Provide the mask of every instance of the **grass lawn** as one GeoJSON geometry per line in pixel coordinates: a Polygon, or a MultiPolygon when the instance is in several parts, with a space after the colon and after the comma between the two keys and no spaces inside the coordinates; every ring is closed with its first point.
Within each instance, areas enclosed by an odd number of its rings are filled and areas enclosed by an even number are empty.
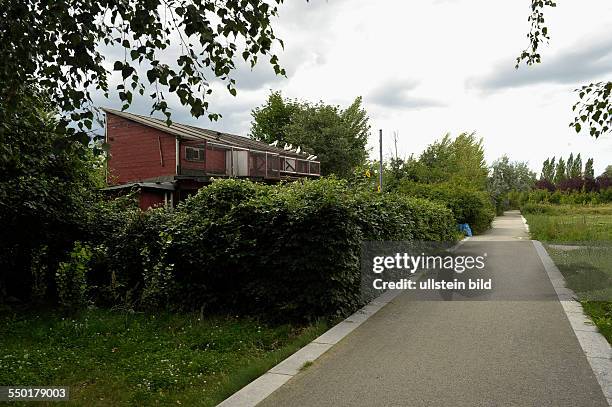
{"type": "Polygon", "coordinates": [[[533,214],[524,214],[529,224],[532,238],[545,242],[561,242],[612,241],[612,205],[585,206],[575,205],[551,205],[543,207],[547,208],[547,213],[533,214]]]}
{"type": "Polygon", "coordinates": [[[58,313],[11,313],[4,310],[0,315],[0,385],[24,385],[69,386],[71,404],[87,406],[132,405],[192,405],[211,406],[215,405],[324,332],[328,326],[323,322],[307,326],[287,325],[273,326],[251,319],[228,317],[207,318],[200,321],[197,314],[139,314],[101,310],[88,310],[72,316],[63,316],[58,313]]]}
{"type": "Polygon", "coordinates": [[[602,334],[612,343],[612,205],[589,206],[571,205],[555,205],[549,207],[546,213],[524,214],[529,225],[532,238],[544,242],[548,252],[566,280],[568,287],[576,293],[585,311],[595,323],[602,334]]]}

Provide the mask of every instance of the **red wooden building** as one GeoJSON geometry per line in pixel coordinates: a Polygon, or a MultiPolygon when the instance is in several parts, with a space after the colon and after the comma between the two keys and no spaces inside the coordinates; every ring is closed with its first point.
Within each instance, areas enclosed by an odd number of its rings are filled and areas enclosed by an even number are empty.
{"type": "Polygon", "coordinates": [[[282,179],[296,179],[302,177],[320,177],[320,163],[307,154],[281,148],[240,136],[177,123],[167,126],[164,120],[104,108],[106,115],[105,139],[110,148],[109,152],[107,182],[109,191],[119,191],[136,188],[139,192],[140,204],[142,209],[163,205],[173,205],[209,183],[212,178],[242,177],[265,182],[276,182],[282,179]]]}

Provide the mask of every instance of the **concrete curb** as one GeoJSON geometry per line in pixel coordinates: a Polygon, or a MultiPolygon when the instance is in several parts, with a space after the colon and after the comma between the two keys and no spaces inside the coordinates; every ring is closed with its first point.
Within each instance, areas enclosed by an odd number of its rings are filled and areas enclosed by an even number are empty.
{"type": "Polygon", "coordinates": [[[272,368],[267,372],[219,404],[218,407],[250,407],[255,406],[283,385],[290,379],[297,374],[305,363],[312,362],[349,334],[364,322],[399,295],[404,290],[389,290],[384,293],[356,312],[324,333],[320,336],[272,368]]]}
{"type": "Polygon", "coordinates": [[[527,221],[521,213],[521,218],[524,225],[525,229],[527,232],[528,233],[530,233],[529,225],[528,225],[527,221]]]}
{"type": "Polygon", "coordinates": [[[472,238],[469,236],[467,236],[465,237],[454,245],[454,246],[448,249],[449,252],[454,252],[461,246],[466,242],[472,238]]]}
{"type": "Polygon", "coordinates": [[[542,262],[559,300],[574,332],[597,379],[608,402],[608,405],[612,406],[612,348],[603,335],[600,334],[592,322],[584,313],[581,304],[575,300],[576,296],[572,290],[566,287],[565,279],[546,251],[541,242],[532,240],[534,246],[542,262]]]}

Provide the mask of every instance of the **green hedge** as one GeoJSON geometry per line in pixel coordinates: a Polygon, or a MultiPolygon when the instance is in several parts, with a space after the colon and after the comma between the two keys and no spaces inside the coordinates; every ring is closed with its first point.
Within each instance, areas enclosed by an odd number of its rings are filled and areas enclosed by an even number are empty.
{"type": "MultiPolygon", "coordinates": [[[[158,209],[143,212],[134,207],[125,199],[104,204],[91,213],[86,241],[75,244],[75,253],[66,255],[62,269],[80,271],[72,274],[81,276],[82,262],[87,261],[86,290],[63,290],[62,303],[81,303],[83,293],[90,302],[103,306],[119,306],[133,309],[160,308],[249,313],[284,319],[314,319],[321,316],[346,315],[361,306],[360,279],[360,249],[363,240],[410,240],[451,241],[456,238],[456,224],[451,211],[440,204],[399,194],[381,194],[350,188],[345,182],[334,179],[311,180],[271,186],[231,179],[216,181],[172,210],[158,209]]],[[[49,268],[43,272],[52,277],[56,270],[49,268]]]]}
{"type": "Polygon", "coordinates": [[[467,223],[475,233],[480,233],[485,231],[491,227],[492,220],[495,216],[495,208],[488,193],[459,185],[448,183],[429,184],[417,183],[409,181],[403,181],[398,187],[398,191],[405,194],[424,198],[444,204],[447,207],[453,212],[456,223],[467,223]]]}
{"type": "Polygon", "coordinates": [[[410,240],[417,239],[450,241],[454,239],[454,223],[450,212],[441,206],[427,201],[391,195],[351,191],[344,182],[330,178],[272,187],[234,180],[219,181],[201,191],[179,209],[178,221],[173,223],[170,232],[175,238],[169,261],[175,264],[183,304],[191,308],[201,306],[230,308],[242,311],[298,318],[350,313],[360,305],[360,245],[363,240],[410,240]]]}
{"type": "Polygon", "coordinates": [[[156,210],[143,213],[131,213],[115,232],[105,235],[106,267],[97,267],[95,296],[109,303],[118,299],[132,300],[135,307],[156,307],[234,311],[286,318],[314,318],[326,315],[345,315],[361,305],[360,289],[360,245],[363,240],[427,240],[450,241],[455,239],[455,225],[450,211],[442,206],[425,200],[396,195],[351,190],[344,182],[332,178],[273,186],[266,186],[238,180],[220,180],[207,187],[172,211],[156,210]],[[99,284],[105,278],[108,284],[99,284]],[[111,279],[114,286],[108,289],[111,279]]]}

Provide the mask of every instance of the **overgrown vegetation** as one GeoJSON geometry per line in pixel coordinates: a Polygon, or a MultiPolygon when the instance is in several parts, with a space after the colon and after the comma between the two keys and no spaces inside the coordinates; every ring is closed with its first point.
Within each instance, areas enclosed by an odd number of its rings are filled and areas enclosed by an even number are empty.
{"type": "Polygon", "coordinates": [[[132,313],[97,309],[79,312],[69,316],[55,312],[3,312],[0,316],[0,383],[29,386],[35,384],[69,386],[71,404],[86,406],[131,405],[191,405],[214,406],[230,395],[315,338],[327,329],[327,323],[318,322],[308,326],[287,324],[273,325],[255,319],[230,317],[202,318],[197,314],[158,312],[154,314],[132,313]]]}
{"type": "Polygon", "coordinates": [[[576,293],[586,312],[605,336],[612,344],[612,205],[586,205],[580,204],[564,205],[545,203],[528,203],[523,205],[522,211],[528,222],[532,238],[545,242],[549,253],[564,276],[569,288],[576,293]]]}
{"type": "Polygon", "coordinates": [[[531,191],[534,187],[536,175],[529,168],[526,162],[513,162],[505,155],[492,164],[488,183],[488,187],[495,204],[497,214],[502,216],[504,211],[518,208],[517,204],[513,201],[513,197],[518,193],[525,193],[531,191]]]}
{"type": "Polygon", "coordinates": [[[562,205],[528,204],[523,206],[522,212],[529,221],[530,231],[534,239],[550,242],[583,242],[612,241],[612,205],[598,206],[562,205]]]}
{"type": "MultiPolygon", "coordinates": [[[[97,201],[96,189],[103,185],[102,161],[94,155],[93,149],[74,140],[55,118],[53,106],[34,87],[12,97],[14,105],[7,109],[6,100],[0,100],[0,158],[0,220],[5,231],[0,235],[0,302],[10,295],[20,298],[29,294],[32,284],[30,269],[34,267],[44,267],[49,264],[49,259],[63,260],[75,241],[81,238],[90,212],[97,201]],[[11,284],[10,291],[7,285],[9,280],[11,284]]],[[[56,261],[49,270],[54,273],[57,269],[56,261]]],[[[54,284],[46,280],[44,284],[54,284]]]]}
{"type": "MultiPolygon", "coordinates": [[[[359,255],[362,240],[408,240],[451,241],[456,238],[455,223],[451,211],[439,204],[398,194],[379,194],[363,189],[350,188],[347,182],[333,178],[270,186],[235,180],[218,180],[173,210],[160,209],[143,212],[129,207],[121,208],[121,201],[111,203],[92,217],[89,242],[76,245],[67,259],[59,264],[38,264],[36,281],[55,282],[44,287],[45,299],[72,305],[82,301],[82,293],[88,302],[105,306],[119,306],[135,309],[205,310],[253,314],[278,319],[315,319],[322,316],[345,315],[361,306],[359,255]]],[[[10,290],[17,281],[10,280],[7,285],[10,290]]]]}
{"type": "MultiPolygon", "coordinates": [[[[487,188],[488,180],[488,168],[485,161],[482,140],[477,139],[475,134],[463,133],[453,139],[447,134],[441,139],[429,145],[419,157],[412,156],[405,160],[398,157],[392,158],[385,168],[383,175],[385,190],[390,195],[396,194],[424,198],[444,205],[452,211],[456,223],[468,223],[475,232],[480,233],[488,229],[495,215],[492,197],[487,188]]],[[[377,163],[373,163],[353,177],[352,184],[376,188],[376,177],[371,176],[377,172],[377,163]]]]}
{"type": "Polygon", "coordinates": [[[593,159],[587,159],[584,165],[580,154],[571,154],[565,161],[562,156],[558,160],[554,157],[546,159],[543,163],[540,178],[535,182],[535,175],[529,171],[524,163],[508,163],[507,159],[498,160],[493,166],[493,171],[490,181],[492,195],[497,197],[495,202],[500,213],[500,209],[521,209],[527,213],[534,212],[552,210],[548,205],[597,205],[612,202],[612,171],[609,166],[601,175],[595,177],[593,159]]]}

